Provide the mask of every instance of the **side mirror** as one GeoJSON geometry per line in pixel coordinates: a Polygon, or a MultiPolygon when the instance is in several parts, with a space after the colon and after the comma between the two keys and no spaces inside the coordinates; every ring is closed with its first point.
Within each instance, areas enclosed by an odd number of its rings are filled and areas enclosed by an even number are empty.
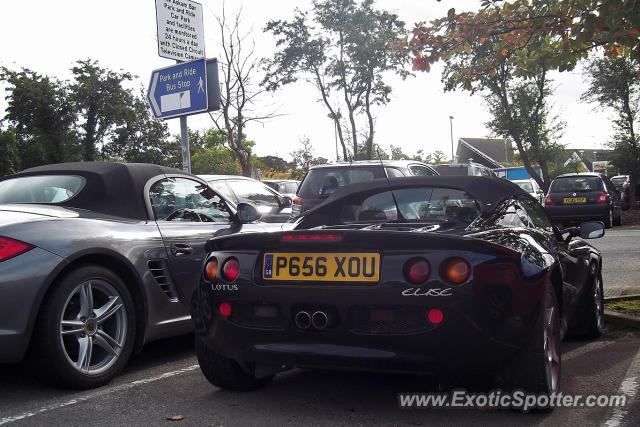
{"type": "Polygon", "coordinates": [[[286,196],[280,198],[280,206],[283,208],[292,206],[293,203],[291,198],[286,196]]]}
{"type": "Polygon", "coordinates": [[[247,203],[242,202],[237,205],[237,216],[241,223],[250,223],[258,220],[261,218],[261,214],[258,211],[254,205],[247,203]]]}
{"type": "Polygon", "coordinates": [[[580,237],[584,239],[593,239],[602,237],[605,233],[604,223],[599,221],[594,221],[590,222],[585,222],[581,224],[579,229],[580,233],[580,237]]]}

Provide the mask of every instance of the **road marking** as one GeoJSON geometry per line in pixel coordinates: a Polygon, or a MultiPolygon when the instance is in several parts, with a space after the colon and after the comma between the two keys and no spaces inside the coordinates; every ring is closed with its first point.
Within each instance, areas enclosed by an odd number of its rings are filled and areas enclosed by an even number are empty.
{"type": "Polygon", "coordinates": [[[95,391],[79,397],[62,402],[50,404],[32,412],[25,412],[21,414],[2,418],[0,418],[0,425],[7,424],[41,414],[50,411],[70,406],[92,399],[117,392],[125,391],[141,385],[150,383],[183,374],[197,369],[200,365],[196,364],[181,369],[164,373],[155,377],[138,380],[132,382],[95,391]]]}
{"type": "Polygon", "coordinates": [[[634,397],[636,396],[640,380],[640,348],[633,359],[619,388],[619,393],[625,395],[627,399],[625,407],[616,407],[612,410],[612,414],[608,420],[603,424],[609,427],[617,427],[622,425],[625,417],[628,412],[628,408],[632,405],[634,397]]]}

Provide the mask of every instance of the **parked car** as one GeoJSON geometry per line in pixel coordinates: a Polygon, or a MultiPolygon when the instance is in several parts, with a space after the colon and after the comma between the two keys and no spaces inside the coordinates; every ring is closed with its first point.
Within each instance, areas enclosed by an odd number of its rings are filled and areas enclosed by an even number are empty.
{"type": "Polygon", "coordinates": [[[533,179],[529,178],[530,179],[514,180],[511,181],[528,193],[542,204],[544,203],[545,195],[544,191],[540,188],[537,182],[533,179]]]}
{"type": "Polygon", "coordinates": [[[584,173],[573,173],[561,175],[553,180],[545,199],[545,209],[554,221],[563,224],[579,223],[580,221],[595,220],[602,220],[607,228],[622,224],[622,202],[618,192],[610,181],[604,174],[586,172],[584,173]]]}
{"type": "Polygon", "coordinates": [[[451,176],[476,176],[497,177],[497,175],[489,168],[481,164],[471,162],[469,163],[438,164],[434,166],[440,175],[451,176]]]}
{"type": "Polygon", "coordinates": [[[88,388],[103,385],[113,378],[144,343],[191,331],[193,327],[189,314],[189,300],[198,284],[207,241],[213,236],[253,230],[264,231],[275,227],[260,223],[244,224],[238,215],[248,204],[232,205],[220,194],[208,187],[205,181],[176,169],[147,164],[84,162],[35,167],[0,179],[0,363],[19,362],[28,353],[36,376],[47,382],[74,388],[88,388]]]}
{"type": "Polygon", "coordinates": [[[279,193],[268,185],[254,179],[242,176],[228,175],[199,175],[199,177],[207,181],[208,185],[223,194],[235,205],[242,202],[254,204],[257,208],[261,215],[261,221],[272,223],[284,223],[291,217],[292,211],[292,199],[279,193]]]}
{"type": "Polygon", "coordinates": [[[628,181],[629,179],[629,175],[617,175],[619,176],[614,176],[610,179],[612,183],[616,190],[620,192],[622,191],[624,183],[628,181]]]}
{"type": "Polygon", "coordinates": [[[230,390],[252,390],[266,385],[277,372],[291,367],[406,372],[437,376],[449,386],[466,373],[492,374],[500,389],[550,394],[559,390],[561,366],[560,342],[566,327],[577,336],[598,337],[603,327],[603,295],[600,252],[584,240],[604,235],[602,222],[583,223],[580,227],[563,230],[556,229],[540,204],[510,181],[483,177],[432,177],[366,181],[342,188],[298,220],[293,231],[222,237],[211,240],[191,313],[196,325],[196,354],[203,374],[213,385],[230,390]]]}
{"type": "MultiPolygon", "coordinates": [[[[629,209],[630,207],[630,178],[627,178],[623,185],[623,187],[620,193],[623,205],[623,209],[629,209]]],[[[636,197],[636,203],[639,204],[640,202],[640,176],[636,182],[636,187],[635,191],[636,197]]]]}
{"type": "Polygon", "coordinates": [[[289,197],[293,200],[295,197],[300,181],[294,180],[288,180],[284,179],[280,180],[276,179],[264,179],[260,181],[275,190],[279,193],[285,196],[289,197]]]}
{"type": "Polygon", "coordinates": [[[395,160],[386,160],[378,161],[368,160],[342,163],[325,164],[311,167],[303,179],[293,200],[293,218],[323,202],[329,195],[345,185],[380,178],[393,178],[409,176],[433,176],[439,173],[431,166],[417,161],[395,160]]]}

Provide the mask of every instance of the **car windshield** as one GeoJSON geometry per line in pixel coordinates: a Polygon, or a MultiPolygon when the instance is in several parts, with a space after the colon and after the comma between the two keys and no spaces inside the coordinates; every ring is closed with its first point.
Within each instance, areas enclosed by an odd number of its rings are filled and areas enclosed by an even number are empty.
{"type": "Polygon", "coordinates": [[[0,203],[61,203],[68,200],[80,192],[85,183],[85,179],[79,176],[59,175],[44,175],[42,176],[26,176],[13,178],[0,182],[0,203]]]}
{"type": "Polygon", "coordinates": [[[356,195],[352,198],[348,198],[342,206],[338,208],[338,221],[343,224],[367,222],[385,222],[398,220],[396,201],[403,219],[409,221],[456,221],[469,225],[480,213],[476,200],[463,191],[454,189],[424,186],[426,187],[402,188],[393,191],[393,196],[390,190],[366,196],[356,195]]]}
{"type": "Polygon", "coordinates": [[[441,164],[436,166],[437,171],[440,175],[455,176],[464,176],[469,175],[468,170],[468,165],[455,165],[441,164]]]}
{"type": "Polygon", "coordinates": [[[552,182],[550,192],[570,192],[593,191],[602,191],[603,187],[602,180],[596,176],[572,176],[570,177],[566,177],[558,178],[552,182]]]}
{"type": "Polygon", "coordinates": [[[360,166],[356,167],[324,167],[310,170],[301,185],[298,195],[303,198],[325,198],[335,191],[339,188],[349,184],[381,178],[385,178],[384,172],[381,166],[369,166],[367,167],[360,166]]]}
{"type": "Polygon", "coordinates": [[[529,193],[533,193],[534,192],[532,184],[529,182],[517,182],[516,184],[525,191],[529,193]]]}
{"type": "Polygon", "coordinates": [[[611,180],[611,182],[615,185],[623,185],[627,178],[626,176],[623,176],[619,177],[613,177],[611,180]]]}

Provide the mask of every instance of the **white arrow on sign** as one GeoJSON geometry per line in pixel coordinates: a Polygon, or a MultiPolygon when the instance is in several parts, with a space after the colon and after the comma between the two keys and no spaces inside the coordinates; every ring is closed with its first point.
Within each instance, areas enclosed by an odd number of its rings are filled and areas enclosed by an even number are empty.
{"type": "Polygon", "coordinates": [[[159,73],[154,73],[153,79],[152,82],[150,89],[150,96],[149,96],[152,107],[156,116],[160,116],[161,112],[160,108],[157,103],[155,96],[155,91],[159,75],[159,73]]]}

